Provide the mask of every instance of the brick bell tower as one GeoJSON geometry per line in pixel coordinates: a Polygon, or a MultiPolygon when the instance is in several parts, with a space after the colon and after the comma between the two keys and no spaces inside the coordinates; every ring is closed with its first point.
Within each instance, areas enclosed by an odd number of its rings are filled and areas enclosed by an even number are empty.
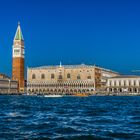
{"type": "Polygon", "coordinates": [[[13,80],[17,80],[18,82],[18,91],[20,92],[24,92],[24,40],[21,29],[20,24],[19,22],[18,25],[17,30],[16,32],[13,43],[13,53],[12,58],[13,56],[12,69],[12,78],[13,80]]]}

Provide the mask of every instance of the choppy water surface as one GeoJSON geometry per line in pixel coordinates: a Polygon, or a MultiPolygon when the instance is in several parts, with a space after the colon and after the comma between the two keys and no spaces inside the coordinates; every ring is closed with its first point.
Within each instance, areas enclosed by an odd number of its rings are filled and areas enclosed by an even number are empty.
{"type": "Polygon", "coordinates": [[[112,96],[101,97],[97,96],[93,97],[74,97],[52,98],[39,97],[19,96],[0,96],[0,139],[48,139],[78,139],[82,140],[95,139],[140,139],[140,97],[118,97],[112,96]]]}

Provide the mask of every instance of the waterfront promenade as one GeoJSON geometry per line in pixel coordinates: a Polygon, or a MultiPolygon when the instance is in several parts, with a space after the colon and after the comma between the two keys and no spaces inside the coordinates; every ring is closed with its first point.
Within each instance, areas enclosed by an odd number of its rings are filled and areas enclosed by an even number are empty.
{"type": "MultiPolygon", "coordinates": [[[[85,97],[85,95],[90,96],[140,96],[140,93],[121,93],[123,92],[119,93],[117,93],[113,92],[115,93],[109,92],[111,93],[107,92],[95,92],[97,93],[92,94],[94,93],[90,94],[91,93],[86,94],[83,94],[85,97]]],[[[72,94],[58,93],[51,94],[37,93],[33,94],[25,93],[0,93],[0,95],[17,95],[22,96],[20,95],[34,96],[38,96],[53,95],[61,95],[66,97],[70,97],[75,95],[77,94],[72,94]]],[[[82,93],[80,94],[82,95],[82,93]]]]}

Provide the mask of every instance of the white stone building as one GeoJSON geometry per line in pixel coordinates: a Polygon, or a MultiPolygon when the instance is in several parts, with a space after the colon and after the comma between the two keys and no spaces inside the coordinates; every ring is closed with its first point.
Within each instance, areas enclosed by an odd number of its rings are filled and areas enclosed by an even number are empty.
{"type": "Polygon", "coordinates": [[[139,93],[140,91],[140,76],[132,76],[128,75],[130,76],[120,75],[122,76],[111,77],[113,78],[108,78],[106,88],[107,91],[113,93],[123,93],[121,92],[128,93],[139,93]]]}

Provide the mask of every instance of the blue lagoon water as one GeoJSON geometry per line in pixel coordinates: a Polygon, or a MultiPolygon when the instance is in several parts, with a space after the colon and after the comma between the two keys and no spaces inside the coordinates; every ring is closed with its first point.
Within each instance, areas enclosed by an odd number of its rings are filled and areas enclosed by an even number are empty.
{"type": "Polygon", "coordinates": [[[74,140],[77,139],[81,140],[100,139],[136,139],[140,139],[140,97],[132,97],[106,96],[84,97],[71,97],[55,98],[51,98],[27,96],[0,96],[0,139],[60,139],[65,140],[70,139],[74,140]]]}

